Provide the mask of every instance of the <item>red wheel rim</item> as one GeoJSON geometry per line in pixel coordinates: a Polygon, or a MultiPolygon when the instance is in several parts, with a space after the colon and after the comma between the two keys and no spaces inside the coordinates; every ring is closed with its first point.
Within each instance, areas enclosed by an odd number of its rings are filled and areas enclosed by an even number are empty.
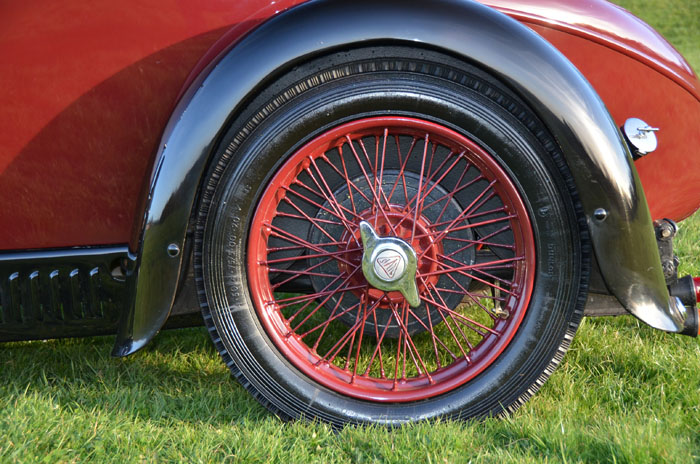
{"type": "Polygon", "coordinates": [[[488,152],[461,134],[436,123],[405,117],[374,117],[346,123],[322,133],[283,162],[262,193],[251,226],[247,248],[249,283],[253,304],[265,330],[282,355],[308,377],[339,394],[376,402],[405,402],[425,399],[448,392],[468,382],[493,363],[510,343],[526,313],[534,283],[535,267],[535,245],[527,209],[509,175],[488,152]],[[359,261],[362,252],[358,229],[360,220],[371,221],[381,235],[399,236],[412,245],[419,258],[417,277],[422,305],[412,309],[398,292],[384,292],[370,287],[364,278],[359,261]],[[447,210],[455,217],[444,219],[447,210]]]}

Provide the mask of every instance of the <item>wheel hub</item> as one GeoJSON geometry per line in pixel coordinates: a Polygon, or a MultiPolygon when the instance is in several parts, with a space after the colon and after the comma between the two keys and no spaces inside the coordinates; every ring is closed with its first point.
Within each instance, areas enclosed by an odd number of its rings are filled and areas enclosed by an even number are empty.
{"type": "Polygon", "coordinates": [[[379,237],[367,221],[361,221],[359,225],[363,244],[362,271],[368,283],[374,287],[386,291],[399,291],[413,308],[420,306],[420,299],[416,283],[417,257],[414,249],[403,240],[395,237],[379,237]]]}
{"type": "MultiPolygon", "coordinates": [[[[426,295],[434,285],[455,290],[469,287],[470,278],[460,274],[450,278],[438,274],[440,254],[448,254],[465,263],[474,263],[475,256],[473,247],[464,249],[464,242],[439,240],[434,239],[441,232],[432,224],[436,222],[453,220],[460,214],[461,208],[457,202],[439,203],[414,216],[406,213],[404,202],[418,193],[419,178],[410,172],[400,176],[394,171],[388,169],[384,176],[384,192],[389,197],[392,185],[401,185],[397,190],[403,190],[405,182],[406,191],[393,195],[396,202],[386,206],[380,211],[364,202],[361,195],[355,193],[354,205],[358,210],[358,223],[350,228],[327,223],[334,218],[329,212],[333,207],[328,203],[317,213],[316,219],[324,222],[324,230],[341,243],[337,249],[345,251],[340,262],[323,264],[323,259],[313,259],[318,271],[329,274],[339,272],[350,276],[351,287],[368,286],[367,290],[362,289],[353,291],[354,297],[347,297],[339,304],[343,310],[339,320],[351,325],[355,322],[355,311],[343,311],[357,303],[363,294],[371,304],[377,303],[380,313],[392,304],[402,305],[406,298],[399,290],[384,290],[382,284],[373,285],[362,270],[364,250],[359,222],[367,222],[384,244],[390,243],[392,238],[399,240],[398,248],[408,257],[410,252],[403,251],[405,247],[412,249],[417,258],[415,275],[422,278],[415,278],[419,295],[426,295]],[[358,266],[361,272],[352,272],[358,266]]],[[[438,185],[431,184],[425,203],[430,204],[447,195],[448,191],[438,185]]],[[[340,209],[353,209],[353,204],[344,186],[334,192],[334,197],[339,198],[340,209]]],[[[331,279],[319,276],[311,276],[310,280],[315,290],[320,291],[331,283],[331,279]]],[[[457,292],[443,295],[445,305],[452,309],[458,305],[462,298],[457,292]]],[[[309,230],[309,242],[320,243],[329,239],[316,227],[309,230]]],[[[367,198],[371,198],[372,194],[362,176],[351,180],[367,198]]],[[[456,233],[463,240],[474,240],[474,235],[470,228],[456,233]]],[[[412,333],[424,330],[423,325],[413,320],[407,324],[412,333]]],[[[398,336],[399,328],[394,321],[387,335],[392,338],[398,336]]],[[[424,324],[428,324],[427,315],[422,309],[415,312],[423,318],[424,324]]],[[[378,313],[378,321],[380,325],[387,316],[378,313]]],[[[368,331],[374,334],[374,326],[368,321],[368,331]]],[[[372,271],[372,275],[382,275],[382,269],[372,271]]],[[[398,279],[398,267],[393,278],[398,279]]],[[[391,278],[385,279],[385,283],[391,283],[391,278]]],[[[333,298],[332,303],[339,302],[333,298]]]]}

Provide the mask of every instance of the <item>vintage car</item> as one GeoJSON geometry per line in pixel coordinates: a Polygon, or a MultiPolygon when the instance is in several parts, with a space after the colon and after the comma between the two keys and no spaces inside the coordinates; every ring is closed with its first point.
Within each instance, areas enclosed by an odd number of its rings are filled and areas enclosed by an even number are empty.
{"type": "Polygon", "coordinates": [[[698,279],[679,277],[673,247],[676,223],[699,208],[700,82],[682,56],[650,27],[621,8],[601,0],[434,0],[419,2],[393,0],[103,1],[3,3],[0,40],[0,341],[116,334],[113,356],[127,356],[142,348],[163,328],[204,323],[230,371],[254,397],[282,418],[314,418],[337,426],[366,423],[395,424],[423,419],[486,417],[511,412],[537,391],[563,358],[583,315],[630,313],[658,330],[698,336],[698,279]]]}

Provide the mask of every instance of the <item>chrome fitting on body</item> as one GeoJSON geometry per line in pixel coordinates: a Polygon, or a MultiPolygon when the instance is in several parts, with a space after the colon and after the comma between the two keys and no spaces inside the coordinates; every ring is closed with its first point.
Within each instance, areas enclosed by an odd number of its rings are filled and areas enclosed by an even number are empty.
{"type": "Polygon", "coordinates": [[[637,159],[656,150],[658,143],[655,132],[659,131],[659,128],[653,127],[642,120],[637,118],[628,118],[623,126],[622,130],[634,159],[637,159]]]}

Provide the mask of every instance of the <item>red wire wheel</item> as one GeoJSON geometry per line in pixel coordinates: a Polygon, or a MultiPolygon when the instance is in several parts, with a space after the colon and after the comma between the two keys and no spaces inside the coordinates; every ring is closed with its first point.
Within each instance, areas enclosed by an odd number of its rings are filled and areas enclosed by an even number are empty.
{"type": "Polygon", "coordinates": [[[443,125],[415,118],[390,116],[360,119],[329,128],[297,150],[279,166],[261,194],[250,228],[247,246],[248,283],[254,308],[266,332],[282,355],[309,378],[331,390],[347,396],[375,402],[409,402],[435,397],[465,384],[487,368],[507,348],[525,316],[533,290],[536,265],[535,244],[528,211],[515,184],[493,155],[465,136],[443,125]],[[420,296],[420,306],[412,307],[399,291],[382,291],[368,284],[362,270],[363,247],[358,228],[361,221],[369,222],[380,237],[400,237],[417,255],[416,281],[420,296]]]}

